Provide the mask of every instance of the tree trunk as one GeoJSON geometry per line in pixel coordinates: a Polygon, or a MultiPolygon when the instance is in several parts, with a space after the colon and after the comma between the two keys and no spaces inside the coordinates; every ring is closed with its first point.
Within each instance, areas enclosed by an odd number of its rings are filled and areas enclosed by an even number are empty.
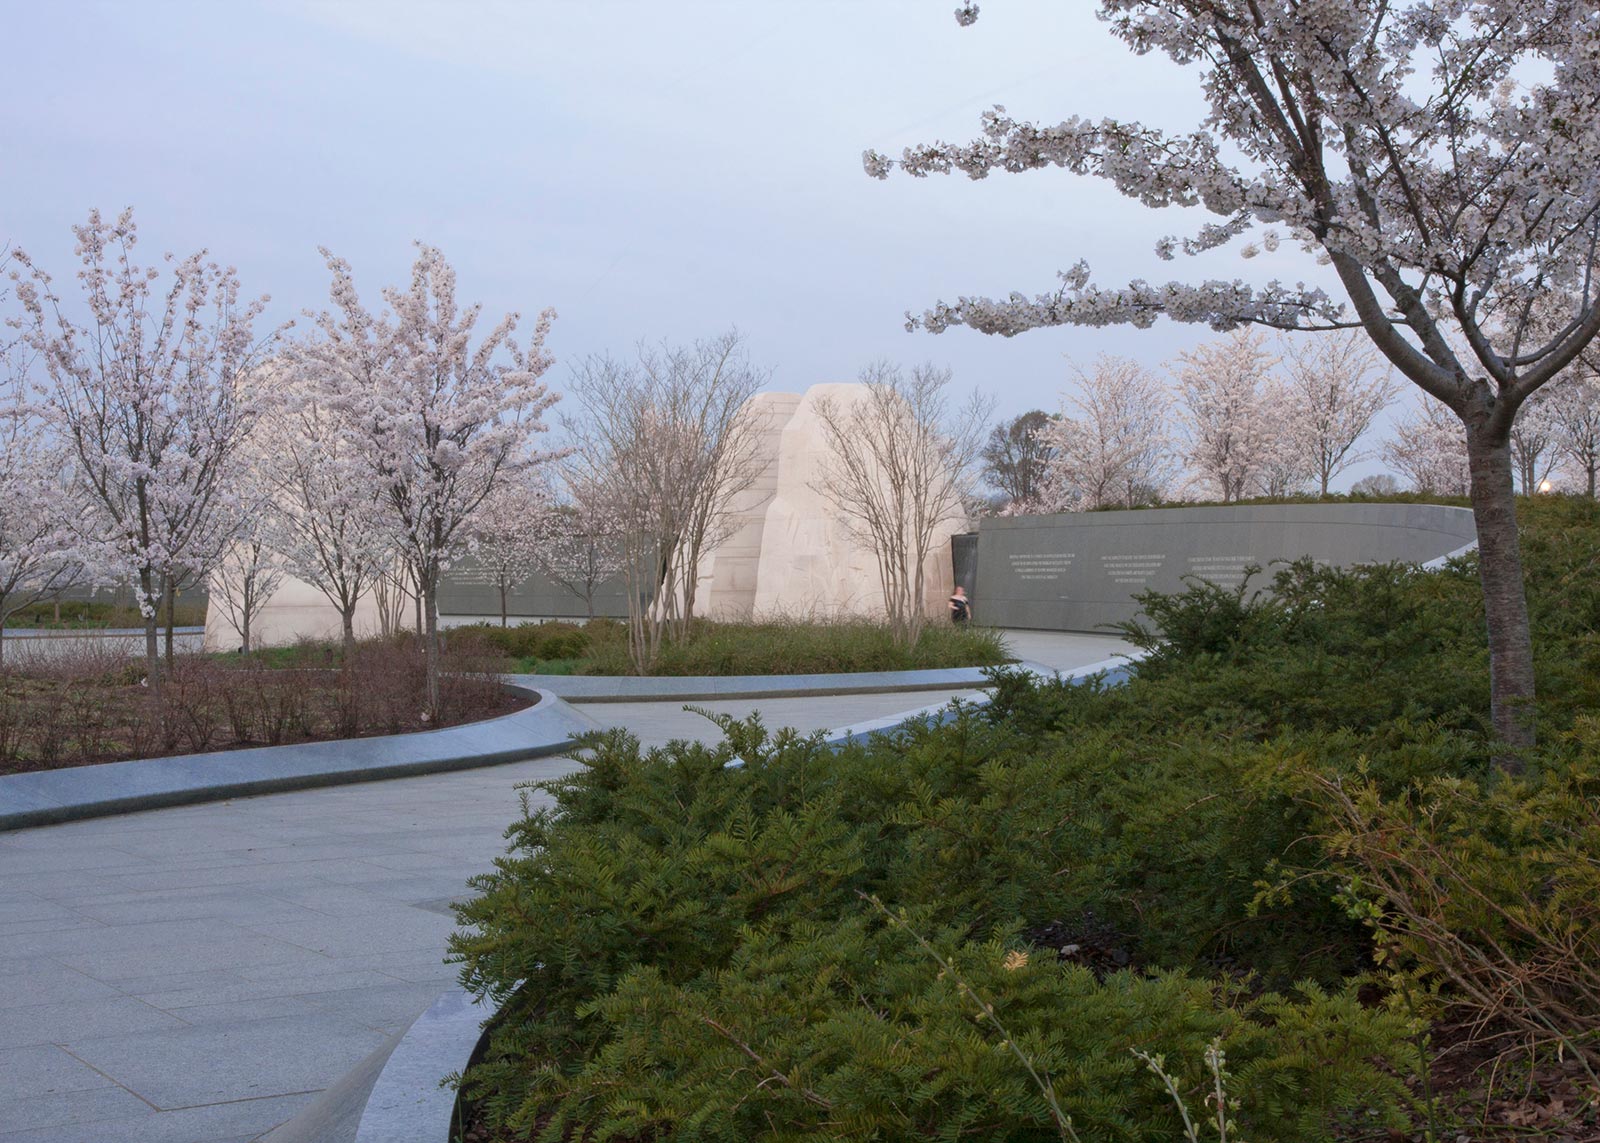
{"type": "Polygon", "coordinates": [[[436,577],[427,575],[419,593],[420,618],[426,624],[423,638],[425,662],[426,709],[431,722],[437,724],[439,716],[439,667],[440,651],[438,635],[436,599],[437,589],[436,577]]]}
{"type": "Polygon", "coordinates": [[[139,572],[141,615],[144,621],[146,661],[148,684],[159,697],[161,682],[161,666],[159,642],[159,598],[155,588],[155,577],[149,568],[143,568],[139,572]]]}
{"type": "Polygon", "coordinates": [[[1596,499],[1596,466],[1592,465],[1587,469],[1587,484],[1588,496],[1591,500],[1596,499]]]}
{"type": "Polygon", "coordinates": [[[499,587],[500,609],[500,615],[501,625],[503,629],[508,627],[508,604],[507,599],[508,591],[508,587],[502,582],[499,587]]]}
{"type": "Polygon", "coordinates": [[[170,671],[174,664],[174,654],[175,588],[171,576],[164,576],[162,582],[162,607],[165,613],[165,635],[164,652],[166,668],[170,671]]]}
{"type": "Polygon", "coordinates": [[[353,624],[353,617],[357,601],[352,600],[347,606],[340,609],[344,657],[346,663],[350,662],[355,643],[353,624]]]}
{"type": "MultiPolygon", "coordinates": [[[[1480,577],[1484,599],[1490,656],[1491,716],[1499,740],[1512,748],[1530,748],[1535,742],[1534,696],[1535,690],[1531,635],[1518,538],[1512,462],[1508,443],[1469,426],[1467,438],[1471,499],[1478,540],[1480,577]]],[[[1523,760],[1512,753],[1497,758],[1497,765],[1509,772],[1521,772],[1523,760]]]]}

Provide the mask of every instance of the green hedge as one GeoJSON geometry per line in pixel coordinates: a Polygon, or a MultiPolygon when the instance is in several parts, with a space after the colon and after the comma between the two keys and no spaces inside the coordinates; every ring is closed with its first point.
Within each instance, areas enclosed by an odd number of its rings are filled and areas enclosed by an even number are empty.
{"type": "Polygon", "coordinates": [[[1419,1066],[1419,1019],[1473,1004],[1451,969],[1503,954],[1511,969],[1486,979],[1514,997],[1518,972],[1537,973],[1545,1008],[1524,1017],[1564,1051],[1593,1053],[1600,1030],[1569,1014],[1586,978],[1559,976],[1575,925],[1592,933],[1600,835],[1593,798],[1600,589],[1593,571],[1600,516],[1591,503],[1558,499],[1524,504],[1525,552],[1540,678],[1541,744],[1522,779],[1506,781],[1492,765],[1481,605],[1471,558],[1432,575],[1392,566],[1333,572],[1301,563],[1272,569],[1272,596],[1195,585],[1178,596],[1146,599],[1152,655],[1123,687],[1045,682],[999,669],[992,703],[937,726],[833,752],[814,740],[725,719],[726,742],[647,751],[619,732],[591,739],[585,770],[547,786],[556,803],[513,824],[510,853],[477,882],[452,948],[467,984],[507,1002],[465,1090],[496,1127],[532,1138],[778,1139],[1058,1139],[1052,1096],[1084,1140],[1171,1140],[1182,1133],[1173,1102],[1134,1052],[1161,1053],[1181,1098],[1200,1111],[1207,1045],[1220,1044],[1240,1137],[1258,1141],[1381,1137],[1416,1113],[1404,1081],[1419,1066]],[[1408,840],[1418,883],[1455,886],[1431,911],[1395,904],[1409,884],[1389,858],[1396,830],[1408,840]],[[1501,910],[1494,926],[1473,922],[1479,903],[1501,910]],[[1435,808],[1453,790],[1463,795],[1448,815],[1435,808]]]}

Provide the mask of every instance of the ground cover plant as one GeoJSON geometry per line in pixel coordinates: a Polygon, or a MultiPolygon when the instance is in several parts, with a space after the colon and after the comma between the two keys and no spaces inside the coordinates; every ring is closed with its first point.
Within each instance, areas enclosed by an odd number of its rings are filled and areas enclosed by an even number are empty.
{"type": "MultiPolygon", "coordinates": [[[[697,619],[690,622],[681,636],[663,641],[650,674],[674,676],[849,672],[999,665],[1010,658],[1000,633],[982,627],[927,626],[910,647],[897,640],[887,624],[865,620],[819,620],[782,618],[759,622],[734,623],[697,619]]],[[[560,622],[523,624],[504,628],[486,624],[452,630],[477,635],[513,661],[506,669],[523,672],[622,676],[633,672],[624,625],[614,620],[600,619],[581,624],[560,622]]]]}
{"type": "Polygon", "coordinates": [[[415,640],[402,638],[361,641],[347,654],[336,644],[308,644],[250,656],[176,654],[160,698],[147,686],[143,661],[91,643],[0,671],[0,774],[147,757],[427,730],[512,712],[528,702],[503,688],[482,643],[458,639],[447,656],[448,670],[441,687],[441,717],[425,718],[425,665],[415,640]]]}
{"type": "MultiPolygon", "coordinates": [[[[34,603],[13,613],[6,622],[7,629],[44,628],[51,629],[142,628],[145,620],[136,607],[101,601],[61,600],[34,603]]],[[[206,614],[206,604],[176,602],[173,608],[173,621],[176,626],[204,626],[206,614]]],[[[161,620],[165,623],[165,608],[161,620]]]]}
{"type": "Polygon", "coordinates": [[[1181,1106],[1214,1139],[1217,1086],[1230,1139],[1594,1138],[1600,1057],[1600,778],[1595,773],[1600,514],[1592,503],[1556,498],[1522,506],[1539,649],[1541,742],[1517,777],[1494,765],[1481,596],[1470,557],[1434,574],[1393,566],[1336,572],[1299,563],[1269,570],[1273,594],[1205,586],[1146,602],[1151,655],[1124,687],[1047,683],[1001,668],[992,705],[894,738],[832,752],[816,740],[728,721],[723,744],[644,750],[622,733],[591,739],[586,770],[547,785],[557,804],[514,822],[509,853],[477,881],[452,947],[466,983],[504,1003],[483,1056],[464,1081],[474,1139],[987,1139],[1171,1140],[1187,1137],[1181,1106]]]}

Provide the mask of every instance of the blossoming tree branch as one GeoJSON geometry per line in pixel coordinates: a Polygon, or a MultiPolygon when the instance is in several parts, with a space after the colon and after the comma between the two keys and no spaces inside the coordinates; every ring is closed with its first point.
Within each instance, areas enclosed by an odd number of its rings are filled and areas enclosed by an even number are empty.
{"type": "MultiPolygon", "coordinates": [[[[1515,515],[1510,436],[1523,403],[1570,365],[1600,331],[1600,305],[1593,282],[1600,201],[1600,12],[1590,0],[1318,0],[1103,0],[1098,12],[1113,34],[1138,54],[1161,52],[1178,65],[1194,66],[1211,113],[1195,131],[1174,135],[1132,121],[1068,119],[1050,127],[1014,119],[1000,106],[984,115],[982,138],[969,144],[912,147],[896,161],[869,150],[863,160],[868,173],[882,179],[895,167],[915,176],[962,171],[972,178],[1052,167],[1103,179],[1148,207],[1197,206],[1220,218],[1186,239],[1163,238],[1155,249],[1165,259],[1225,246],[1261,225],[1279,228],[1330,263],[1344,298],[1301,284],[1217,281],[1099,286],[1081,261],[1048,294],[940,302],[907,324],[937,332],[955,324],[1007,336],[1047,325],[1150,324],[1159,316],[1226,329],[1246,322],[1294,331],[1358,326],[1398,372],[1448,407],[1463,425],[1489,632],[1492,716],[1496,733],[1511,747],[1533,743],[1533,659],[1515,515]],[[1555,298],[1561,320],[1539,319],[1555,298]]],[[[963,26],[978,18],[969,2],[956,12],[963,26]]],[[[1274,250],[1280,238],[1271,230],[1262,245],[1274,250]]]]}

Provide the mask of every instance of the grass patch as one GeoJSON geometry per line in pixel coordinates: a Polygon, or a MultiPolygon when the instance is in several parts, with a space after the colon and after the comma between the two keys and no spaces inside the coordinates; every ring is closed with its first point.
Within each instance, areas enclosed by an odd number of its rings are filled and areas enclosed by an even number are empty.
{"type": "MultiPolygon", "coordinates": [[[[33,604],[14,613],[6,622],[6,629],[34,629],[87,630],[99,628],[144,628],[144,618],[137,608],[99,601],[62,600],[58,603],[46,602],[33,604]]],[[[207,604],[178,602],[174,608],[175,626],[204,626],[207,604]]],[[[165,624],[164,609],[160,621],[165,624]]]]}
{"type": "MultiPolygon", "coordinates": [[[[1011,658],[998,631],[977,627],[928,626],[914,648],[897,646],[886,625],[862,620],[731,623],[695,620],[686,639],[665,644],[653,674],[663,676],[716,676],[831,673],[995,666],[1011,658]]],[[[582,624],[555,622],[501,628],[487,624],[451,629],[483,639],[510,659],[506,669],[526,673],[598,675],[630,674],[625,627],[618,621],[601,619],[582,624]]]]}

